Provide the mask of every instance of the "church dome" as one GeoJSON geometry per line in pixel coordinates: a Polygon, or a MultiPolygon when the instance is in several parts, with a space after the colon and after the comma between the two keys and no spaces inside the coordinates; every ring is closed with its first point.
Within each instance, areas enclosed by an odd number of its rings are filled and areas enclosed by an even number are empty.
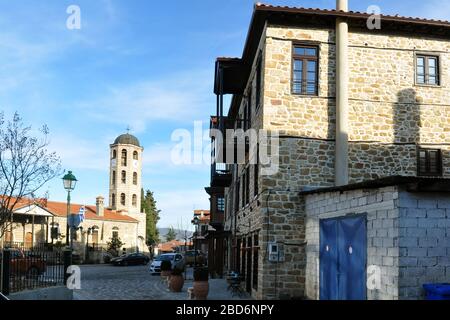
{"type": "Polygon", "coordinates": [[[136,137],[132,135],[127,133],[128,134],[123,134],[116,138],[114,142],[114,145],[119,144],[127,144],[134,145],[138,147],[140,147],[140,145],[139,141],[136,137]]]}

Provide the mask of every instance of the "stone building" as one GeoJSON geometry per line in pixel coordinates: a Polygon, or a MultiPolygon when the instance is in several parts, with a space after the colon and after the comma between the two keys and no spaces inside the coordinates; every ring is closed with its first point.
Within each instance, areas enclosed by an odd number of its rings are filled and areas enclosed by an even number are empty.
{"type": "MultiPolygon", "coordinates": [[[[124,244],[123,249],[129,252],[149,252],[145,242],[146,222],[146,214],[140,212],[141,197],[142,149],[137,138],[129,134],[125,134],[118,137],[110,147],[111,153],[109,193],[109,206],[105,206],[104,200],[102,196],[97,197],[95,205],[71,204],[71,214],[78,214],[81,207],[85,207],[85,220],[80,224],[81,228],[74,233],[74,250],[84,258],[86,248],[90,248],[95,251],[101,248],[105,249],[112,237],[119,237],[124,244]]],[[[66,240],[67,208],[67,203],[51,201],[44,199],[34,201],[22,199],[14,209],[12,229],[7,231],[1,241],[4,246],[10,246],[30,248],[42,247],[49,243],[55,244],[59,242],[65,244],[66,240]]]]}
{"type": "MultiPolygon", "coordinates": [[[[256,4],[242,58],[217,58],[214,91],[217,96],[216,115],[211,118],[211,128],[224,133],[228,129],[262,129],[269,133],[279,133],[278,148],[269,142],[259,141],[258,153],[253,146],[245,147],[244,161],[228,161],[227,154],[235,143],[234,139],[218,140],[212,129],[212,153],[211,184],[207,190],[211,197],[212,221],[223,199],[225,206],[223,220],[219,223],[226,270],[239,270],[245,279],[243,286],[256,298],[270,299],[307,297],[319,298],[315,268],[322,262],[308,260],[317,258],[318,221],[323,218],[310,208],[317,197],[336,197],[336,190],[307,196],[307,191],[337,187],[354,186],[359,199],[366,195],[363,185],[359,191],[357,184],[395,176],[449,179],[450,175],[450,36],[450,22],[380,15],[382,29],[368,28],[369,14],[348,11],[346,1],[338,1],[338,10],[303,9],[256,4]],[[278,162],[276,173],[268,175],[261,171],[269,165],[254,160],[262,147],[273,150],[278,162]],[[224,97],[227,93],[232,95],[229,111],[224,110],[224,97]],[[312,233],[307,236],[308,225],[312,233]]],[[[433,197],[433,209],[437,209],[445,226],[429,241],[431,250],[450,235],[448,224],[450,217],[446,207],[440,208],[449,198],[444,188],[436,198],[421,190],[414,194],[399,181],[386,186],[382,185],[367,195],[372,198],[385,193],[397,201],[380,214],[376,224],[382,223],[386,213],[395,220],[390,240],[377,240],[366,249],[370,258],[379,247],[382,262],[398,261],[384,280],[385,290],[376,294],[365,292],[368,299],[419,297],[419,283],[409,289],[404,283],[409,281],[412,273],[406,276],[403,269],[408,258],[408,250],[424,252],[413,247],[403,246],[405,237],[399,232],[408,232],[409,219],[404,206],[410,196],[424,204],[433,197]],[[398,281],[390,287],[385,281],[398,281]]],[[[435,256],[441,275],[448,278],[448,247],[436,248],[445,256],[435,256]]],[[[432,224],[434,211],[428,216],[426,208],[416,207],[411,210],[432,224]]],[[[352,198],[362,208],[344,213],[364,212],[367,221],[374,218],[373,211],[359,210],[367,205],[352,198]]],[[[319,214],[338,210],[332,207],[319,209],[319,214]]],[[[343,204],[335,203],[336,207],[346,205],[347,198],[343,197],[343,204]]],[[[420,258],[412,255],[411,264],[420,258]]]]}
{"type": "Polygon", "coordinates": [[[141,213],[142,165],[142,160],[143,148],[136,137],[127,133],[119,136],[110,147],[111,151],[110,176],[109,201],[109,207],[113,210],[124,213],[139,221],[138,230],[138,237],[143,237],[145,242],[146,222],[146,217],[145,213],[141,213]]]}
{"type": "Polygon", "coordinates": [[[199,250],[207,256],[208,256],[209,252],[209,246],[210,242],[207,238],[208,231],[210,227],[210,210],[194,210],[194,219],[198,218],[198,224],[194,225],[195,231],[192,236],[192,240],[195,250],[199,250]]]}

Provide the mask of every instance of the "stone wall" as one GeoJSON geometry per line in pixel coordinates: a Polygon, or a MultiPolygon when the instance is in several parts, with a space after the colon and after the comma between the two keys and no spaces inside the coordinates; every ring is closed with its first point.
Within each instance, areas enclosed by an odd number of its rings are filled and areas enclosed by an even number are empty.
{"type": "MultiPolygon", "coordinates": [[[[235,191],[246,166],[235,165],[232,186],[225,191],[226,198],[225,229],[234,232],[236,227],[243,235],[260,232],[260,243],[258,291],[252,294],[258,298],[277,298],[277,290],[296,296],[304,294],[304,248],[299,244],[305,239],[304,208],[296,194],[304,188],[333,186],[334,182],[335,112],[335,75],[336,71],[335,34],[334,29],[266,25],[258,49],[262,53],[263,71],[261,106],[257,109],[255,99],[256,83],[255,76],[257,55],[255,59],[238,113],[243,118],[246,96],[252,87],[252,128],[278,132],[280,136],[279,171],[271,176],[259,176],[259,195],[253,193],[254,172],[250,169],[250,186],[251,204],[246,207],[233,205],[235,191]],[[304,96],[291,94],[292,68],[292,43],[303,41],[317,44],[319,48],[319,79],[318,96],[304,96]],[[286,261],[282,264],[268,263],[266,251],[268,241],[284,242],[293,240],[298,245],[286,246],[286,261]]],[[[417,38],[410,34],[400,35],[384,34],[358,30],[350,27],[350,98],[349,165],[350,183],[393,175],[417,175],[417,145],[443,149],[444,177],[450,177],[450,116],[449,95],[450,42],[446,40],[417,38]],[[442,87],[415,86],[414,54],[423,50],[440,55],[442,87]]],[[[395,276],[390,265],[385,265],[384,288],[379,292],[369,294],[371,298],[396,298],[399,294],[387,284],[389,279],[395,276]]],[[[376,243],[382,243],[383,227],[374,226],[376,243]]],[[[387,247],[383,247],[380,252],[371,250],[372,257],[380,257],[387,247]]],[[[376,209],[370,218],[376,219],[378,213],[376,209]]],[[[394,219],[391,211],[390,217],[381,219],[394,219]]],[[[390,247],[390,255],[396,251],[390,247]]],[[[386,212],[380,212],[381,218],[386,212]]]]}
{"type": "Polygon", "coordinates": [[[339,217],[349,214],[367,214],[367,266],[373,265],[378,266],[381,273],[381,286],[374,290],[367,290],[367,299],[372,300],[386,300],[399,299],[398,288],[399,277],[398,264],[399,257],[398,236],[399,212],[396,204],[398,197],[397,187],[386,187],[381,189],[348,191],[342,193],[338,192],[324,193],[305,196],[306,220],[306,262],[306,296],[311,299],[319,299],[319,248],[320,240],[319,223],[320,219],[339,217]]]}
{"type": "MultiPolygon", "coordinates": [[[[410,34],[375,34],[366,30],[350,29],[349,41],[350,77],[349,85],[350,105],[349,123],[350,159],[349,166],[350,182],[354,182],[387,176],[393,174],[416,175],[416,146],[439,148],[443,149],[444,176],[450,177],[450,149],[450,103],[450,75],[450,42],[446,40],[417,38],[410,34]],[[415,54],[424,52],[440,56],[441,87],[421,86],[415,84],[415,54]]],[[[265,81],[264,128],[270,130],[277,130],[282,134],[303,138],[330,141],[334,143],[335,129],[335,35],[334,30],[269,25],[267,29],[265,81]],[[314,42],[319,48],[319,95],[314,97],[291,94],[292,50],[293,42],[314,42]]]]}
{"type": "MultiPolygon", "coordinates": [[[[264,289],[263,276],[263,272],[265,269],[265,248],[263,244],[263,234],[265,234],[266,226],[264,222],[262,198],[263,198],[261,183],[261,178],[259,175],[259,192],[257,195],[254,188],[255,172],[253,165],[247,164],[237,164],[232,166],[233,177],[230,187],[225,189],[225,195],[226,207],[224,217],[224,229],[232,232],[234,238],[238,238],[242,239],[250,236],[259,235],[260,248],[258,258],[258,290],[252,289],[252,296],[259,299],[266,298],[261,294],[264,289]],[[245,169],[250,166],[250,185],[249,196],[250,200],[248,205],[235,204],[235,194],[239,191],[239,200],[243,197],[242,179],[245,169]]],[[[264,96],[262,90],[259,102],[256,98],[256,76],[258,56],[254,57],[251,73],[247,82],[244,96],[238,109],[238,118],[244,119],[244,109],[249,100],[253,101],[250,107],[251,113],[251,127],[257,130],[262,128],[263,114],[264,110],[263,106],[264,96]],[[251,99],[248,98],[251,91],[251,99]]],[[[230,240],[228,243],[228,253],[226,265],[231,269],[233,268],[232,261],[236,260],[233,254],[233,244],[230,240]]],[[[263,69],[262,70],[264,75],[265,55],[265,35],[262,35],[258,51],[260,52],[263,69]]],[[[264,87],[265,78],[263,76],[262,81],[262,86],[264,87]]],[[[253,265],[253,254],[250,260],[253,265]]]]}

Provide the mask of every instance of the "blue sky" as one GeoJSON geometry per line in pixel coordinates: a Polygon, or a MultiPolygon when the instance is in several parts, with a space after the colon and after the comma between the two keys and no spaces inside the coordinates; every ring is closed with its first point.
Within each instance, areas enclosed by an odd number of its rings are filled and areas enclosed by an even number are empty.
{"type": "MultiPolygon", "coordinates": [[[[206,121],[215,109],[215,98],[212,92],[214,59],[218,56],[241,56],[252,12],[253,1],[245,0],[218,1],[214,0],[173,1],[139,0],[14,0],[0,0],[0,108],[9,118],[14,111],[18,111],[27,123],[36,128],[45,123],[51,130],[51,149],[59,153],[64,168],[72,170],[80,181],[72,197],[76,202],[93,204],[97,195],[108,196],[109,144],[129,126],[144,147],[143,186],[154,191],[161,213],[160,227],[187,227],[194,209],[206,209],[210,206],[204,188],[209,183],[209,167],[205,165],[173,165],[169,154],[176,143],[170,140],[173,130],[183,128],[192,131],[194,120],[206,121]],[[81,30],[66,29],[67,7],[76,3],[81,9],[81,30]]],[[[350,0],[350,9],[365,11],[369,5],[379,5],[384,13],[446,19],[450,19],[450,1],[372,1],[350,0]]],[[[274,1],[270,4],[293,5],[308,7],[334,8],[335,0],[309,1],[274,1]]],[[[65,201],[66,195],[58,178],[47,186],[51,200],[65,201]]]]}

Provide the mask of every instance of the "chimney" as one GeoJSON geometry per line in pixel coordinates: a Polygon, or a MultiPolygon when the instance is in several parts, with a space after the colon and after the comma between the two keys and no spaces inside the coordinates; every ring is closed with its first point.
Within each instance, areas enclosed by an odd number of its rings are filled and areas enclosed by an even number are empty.
{"type": "Polygon", "coordinates": [[[103,217],[104,215],[104,198],[101,196],[100,196],[96,198],[96,212],[98,216],[103,217]]]}
{"type": "Polygon", "coordinates": [[[336,3],[337,8],[335,8],[339,11],[341,10],[347,12],[348,12],[348,0],[337,0],[337,5],[336,3]]]}
{"type": "MultiPolygon", "coordinates": [[[[349,77],[348,54],[348,26],[347,19],[339,17],[336,20],[336,134],[335,157],[335,186],[347,185],[349,180],[348,175],[348,116],[349,112],[348,99],[348,81],[349,77]]],[[[348,0],[337,0],[337,10],[348,12],[348,0]]]]}

